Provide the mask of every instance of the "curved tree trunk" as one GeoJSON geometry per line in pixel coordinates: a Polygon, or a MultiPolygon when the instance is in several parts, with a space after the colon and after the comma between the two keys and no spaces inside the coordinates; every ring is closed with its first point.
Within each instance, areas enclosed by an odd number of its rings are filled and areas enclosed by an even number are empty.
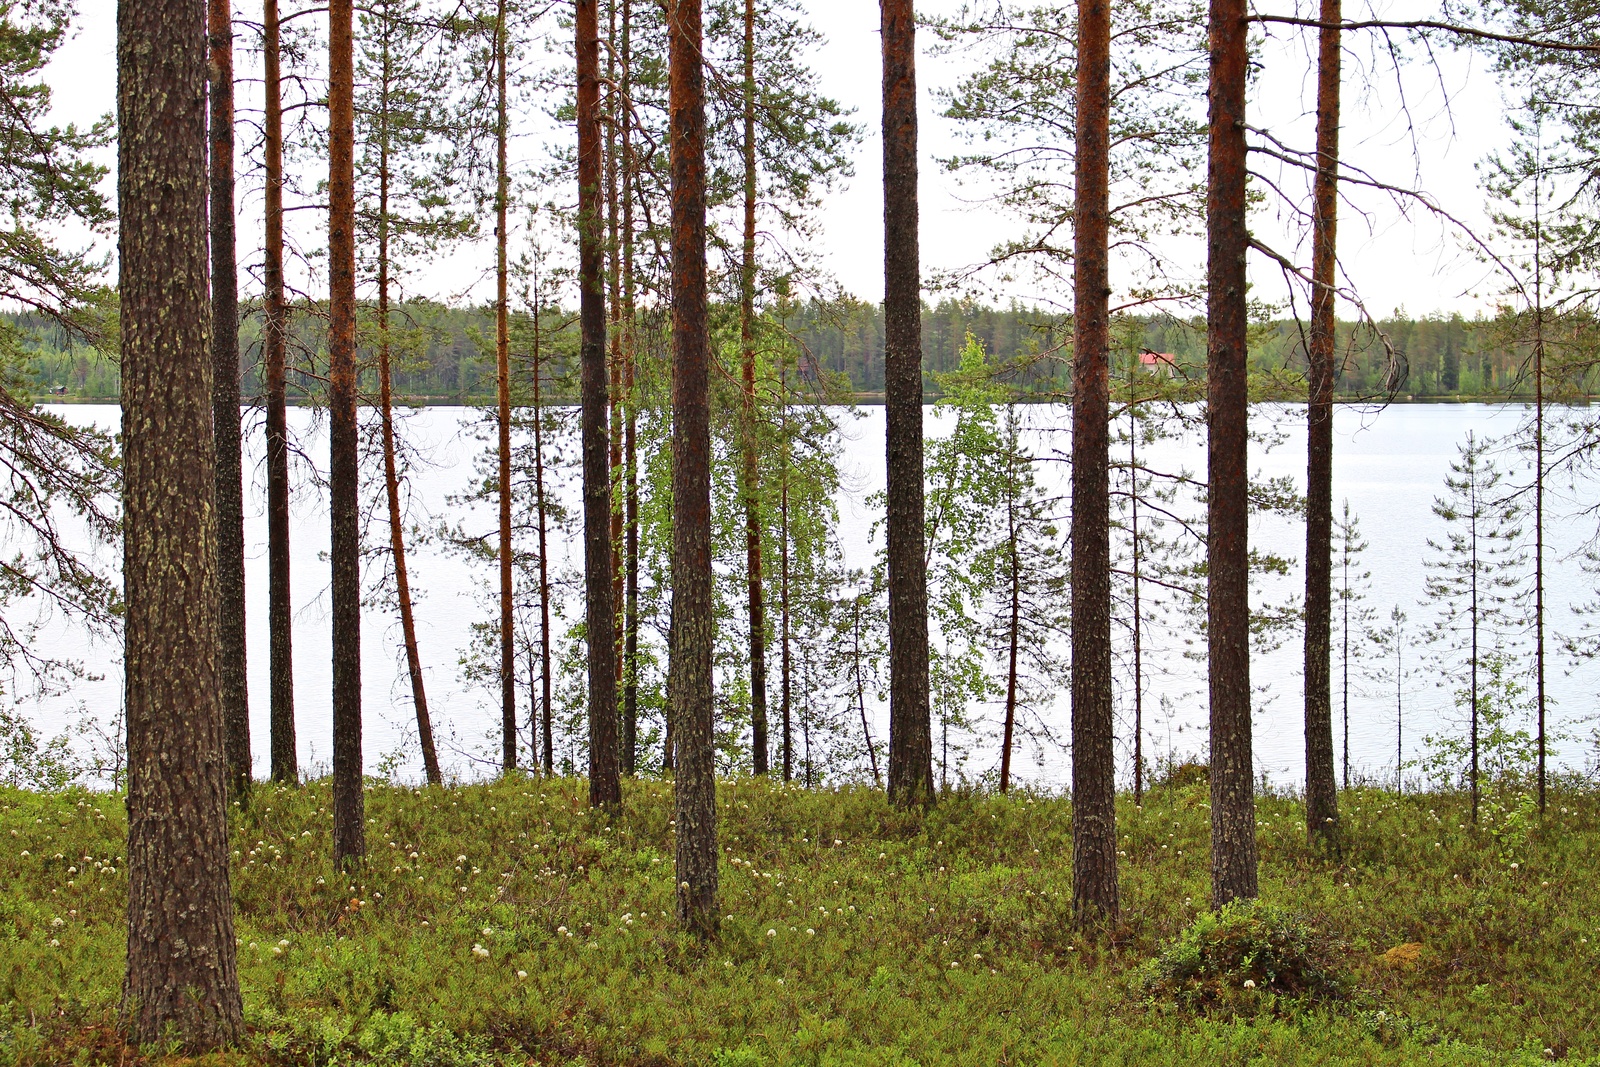
{"type": "Polygon", "coordinates": [[[263,0],[264,131],[263,146],[264,169],[263,356],[264,371],[267,491],[271,776],[276,783],[298,782],[294,710],[292,647],[292,611],[289,530],[290,515],[286,385],[287,313],[284,282],[283,193],[284,176],[280,60],[280,30],[277,0],[263,0]]]}
{"type": "Polygon", "coordinates": [[[206,236],[206,0],[148,0],[118,4],[118,97],[119,289],[122,299],[123,501],[126,616],[125,675],[128,770],[128,939],[122,1010],[134,1042],[149,1043],[174,1038],[195,1052],[232,1042],[242,1029],[229,875],[226,749],[219,679],[215,480],[206,236]]]}
{"type": "Polygon", "coordinates": [[[1340,42],[1341,0],[1321,0],[1321,28],[1319,41],[1317,136],[1318,165],[1314,183],[1313,283],[1308,359],[1308,464],[1305,635],[1304,650],[1307,826],[1309,838],[1334,855],[1339,849],[1338,795],[1333,748],[1331,694],[1331,627],[1333,392],[1337,374],[1335,358],[1335,290],[1337,195],[1340,100],[1340,42]]]}
{"type": "Polygon", "coordinates": [[[612,601],[611,492],[608,458],[606,337],[604,282],[602,156],[597,0],[577,0],[575,10],[578,138],[581,415],[590,753],[589,758],[590,800],[595,807],[621,803],[618,760],[614,606],[612,601]]]}
{"type": "Polygon", "coordinates": [[[220,654],[219,681],[223,710],[229,790],[236,797],[245,797],[251,785],[252,771],[246,666],[245,586],[236,245],[234,206],[234,92],[232,50],[231,0],[209,0],[210,73],[210,237],[212,288],[213,427],[216,452],[216,484],[220,654]]]}
{"type": "Polygon", "coordinates": [[[333,679],[333,764],[334,860],[344,868],[359,864],[365,855],[360,668],[360,554],[356,353],[353,49],[351,0],[329,0],[329,219],[328,230],[330,317],[328,334],[329,368],[331,568],[333,679]]]}
{"type": "Polygon", "coordinates": [[[1245,105],[1247,77],[1246,0],[1210,0],[1210,87],[1208,195],[1208,610],[1212,883],[1213,907],[1257,896],[1257,852],[1254,817],[1248,597],[1248,413],[1246,257],[1247,253],[1245,105]]]}
{"type": "Polygon", "coordinates": [[[887,544],[890,656],[890,740],[888,790],[892,801],[901,806],[933,802],[932,746],[929,698],[926,562],[924,552],[924,485],[918,211],[914,14],[912,0],[880,0],[883,66],[883,128],[885,228],[885,382],[887,494],[887,544]]]}
{"type": "Polygon", "coordinates": [[[672,198],[673,472],[673,607],[670,658],[672,716],[675,730],[675,782],[677,913],[679,923],[701,938],[714,937],[718,926],[712,655],[714,638],[710,489],[709,355],[706,241],[705,99],[700,0],[675,0],[669,19],[669,55],[672,198]]]}
{"type": "Polygon", "coordinates": [[[403,514],[400,501],[393,413],[390,332],[389,220],[390,156],[389,99],[394,86],[388,36],[389,26],[386,21],[382,46],[382,106],[378,136],[379,168],[378,238],[378,369],[385,486],[391,545],[403,640],[426,778],[430,785],[442,785],[442,776],[436,752],[419,653],[404,543],[403,514]]]}

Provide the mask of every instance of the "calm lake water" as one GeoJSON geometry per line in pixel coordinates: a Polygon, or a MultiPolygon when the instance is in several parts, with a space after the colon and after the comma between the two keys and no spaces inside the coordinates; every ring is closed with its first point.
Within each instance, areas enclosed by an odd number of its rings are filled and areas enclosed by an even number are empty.
{"type": "MultiPolygon", "coordinates": [[[[1408,612],[1415,633],[1432,617],[1422,605],[1425,540],[1443,533],[1430,507],[1468,430],[1493,438],[1513,432],[1523,415],[1519,408],[1476,405],[1398,405],[1378,412],[1341,407],[1336,418],[1335,509],[1346,499],[1362,521],[1373,606],[1386,618],[1392,604],[1408,612]]],[[[475,623],[488,619],[495,568],[423,543],[411,552],[413,583],[419,594],[419,639],[444,764],[464,779],[489,774],[498,755],[498,695],[464,680],[460,662],[475,623]]],[[[294,676],[301,769],[324,772],[331,758],[327,512],[322,494],[307,487],[293,501],[294,676]]],[[[410,480],[416,519],[445,517],[492,531],[493,509],[452,500],[466,489],[483,448],[481,410],[439,407],[407,415],[403,430],[424,460],[410,480]]],[[[1200,753],[1204,749],[1206,713],[1203,665],[1183,656],[1188,635],[1154,630],[1146,637],[1146,757],[1200,753]]],[[[250,699],[256,773],[267,769],[268,705],[263,439],[259,413],[247,413],[246,524],[250,699]]],[[[1299,637],[1292,635],[1278,648],[1255,658],[1257,770],[1277,784],[1294,785],[1303,760],[1299,637]]],[[[386,608],[372,607],[363,622],[363,697],[367,767],[403,748],[413,720],[395,616],[386,608]]],[[[839,500],[839,538],[849,566],[867,566],[873,558],[871,497],[883,485],[883,408],[871,406],[843,419],[844,489],[839,500]]],[[[46,732],[56,733],[86,714],[111,723],[121,704],[120,648],[91,645],[81,632],[57,619],[45,625],[44,640],[97,672],[66,694],[28,700],[21,706],[46,732]]],[[[1567,517],[1576,509],[1570,497],[1553,502],[1547,537],[1549,630],[1573,629],[1572,605],[1592,598],[1593,585],[1573,556],[1594,529],[1593,520],[1567,517]]],[[[1583,766],[1591,760],[1597,668],[1556,656],[1554,640],[1548,679],[1554,726],[1575,737],[1556,747],[1556,766],[1583,766]]],[[[1393,780],[1396,755],[1395,691],[1354,676],[1350,708],[1350,760],[1355,773],[1393,780]]],[[[1435,671],[1420,671],[1404,683],[1404,750],[1407,761],[1419,756],[1424,735],[1460,729],[1435,671]]],[[[1252,448],[1252,465],[1263,474],[1304,478],[1304,427],[1300,408],[1258,410],[1258,426],[1281,425],[1282,443],[1252,448]]],[[[1044,788],[1063,789],[1069,780],[1067,755],[1046,740],[1026,740],[1016,765],[1022,777],[1044,788]]],[[[1027,409],[1030,444],[1040,456],[1066,452],[1066,409],[1039,405],[1027,409]]],[[[326,466],[325,426],[310,409],[291,409],[289,422],[305,453],[297,478],[309,483],[310,461],[326,466]]],[[[1140,456],[1153,467],[1204,472],[1203,440],[1165,441],[1140,456]]],[[[1254,522],[1255,544],[1298,558],[1304,553],[1303,526],[1269,516],[1254,522]]],[[[70,419],[114,427],[120,415],[113,405],[57,408],[70,419]]],[[[1131,774],[1129,678],[1120,677],[1124,774],[1131,774]]],[[[1069,736],[1065,696],[1037,714],[1057,737],[1069,736]]],[[[1065,464],[1041,463],[1040,477],[1048,492],[1066,494],[1065,464]]],[[[965,771],[978,776],[998,764],[992,744],[979,744],[965,771]]],[[[1265,599],[1296,593],[1303,581],[1298,572],[1260,590],[1265,599]]],[[[380,511],[369,526],[368,545],[386,543],[387,527],[380,511]]],[[[571,509],[579,507],[576,487],[569,478],[554,487],[571,509]]],[[[573,542],[552,562],[575,570],[578,560],[573,542]]],[[[887,737],[887,704],[877,707],[874,737],[887,737]]],[[[950,420],[929,411],[929,434],[946,432],[950,420]]],[[[401,776],[420,779],[420,760],[403,758],[401,776]]],[[[973,709],[992,722],[998,708],[973,709]]],[[[1423,664],[1419,650],[1408,654],[1409,666],[1423,664]]],[[[1340,716],[1336,658],[1335,718],[1340,716]]]]}

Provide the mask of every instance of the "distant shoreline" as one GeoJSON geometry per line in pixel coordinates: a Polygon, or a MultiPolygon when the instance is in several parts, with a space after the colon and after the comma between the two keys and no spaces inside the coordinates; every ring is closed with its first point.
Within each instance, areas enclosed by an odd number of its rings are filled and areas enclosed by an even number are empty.
{"type": "MultiPolygon", "coordinates": [[[[1403,395],[1384,402],[1374,398],[1334,397],[1334,403],[1340,405],[1425,405],[1534,403],[1533,396],[1482,395],[1478,396],[1427,396],[1403,395]]],[[[464,402],[454,397],[417,396],[393,399],[394,406],[406,408],[437,407],[460,408],[491,408],[496,405],[493,397],[477,398],[464,402]]],[[[47,396],[33,398],[35,403],[70,405],[119,405],[120,397],[47,396]]],[[[856,393],[853,402],[858,406],[884,406],[884,393],[856,393]]],[[[1554,406],[1587,407],[1600,397],[1587,396],[1576,400],[1546,400],[1554,406]]],[[[579,402],[574,398],[564,400],[554,399],[545,401],[547,406],[574,406],[579,402]]],[[[1063,402],[1056,399],[1035,399],[1023,398],[1019,402],[1027,404],[1063,402]]],[[[263,406],[262,398],[245,398],[243,406],[263,406]]],[[[319,406],[302,401],[290,400],[289,407],[314,407],[319,406]]],[[[938,402],[941,397],[924,395],[924,405],[930,406],[938,402]]],[[[1264,401],[1257,403],[1278,403],[1305,404],[1304,400],[1264,401]]],[[[815,401],[796,398],[796,406],[812,405],[815,401]]],[[[374,407],[376,404],[362,403],[361,407],[374,407]]]]}

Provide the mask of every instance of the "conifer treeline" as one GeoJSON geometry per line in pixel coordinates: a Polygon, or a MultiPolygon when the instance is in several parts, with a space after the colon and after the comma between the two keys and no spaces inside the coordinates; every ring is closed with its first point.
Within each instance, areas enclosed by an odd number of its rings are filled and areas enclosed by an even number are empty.
{"type": "MultiPolygon", "coordinates": [[[[1494,398],[1531,395],[1526,345],[1507,343],[1504,322],[1458,315],[1386,318],[1378,326],[1409,367],[1400,395],[1419,399],[1494,398]]],[[[1019,368],[1015,379],[1044,395],[1067,388],[1072,317],[1064,313],[1021,307],[1000,308],[947,299],[923,309],[924,383],[930,399],[943,394],[935,376],[957,370],[968,333],[979,340],[997,363],[1019,368]]],[[[397,308],[409,342],[393,373],[396,398],[442,403],[487,404],[495,400],[494,350],[483,343],[495,333],[493,307],[459,308],[418,300],[397,308]]],[[[793,336],[808,374],[827,373],[840,390],[873,400],[883,389],[883,323],[881,307],[861,301],[801,304],[788,316],[769,315],[772,326],[793,336]]],[[[56,392],[75,400],[116,400],[120,382],[117,364],[90,347],[68,345],[30,316],[4,316],[28,334],[44,331],[27,367],[34,394],[43,399],[56,392]]],[[[1204,335],[1200,321],[1152,316],[1120,319],[1112,335],[1127,359],[1135,347],[1172,355],[1187,374],[1203,375],[1204,335]]],[[[1337,349],[1345,358],[1335,393],[1342,397],[1376,396],[1384,392],[1388,357],[1372,331],[1352,322],[1338,323],[1337,349]]],[[[575,316],[553,306],[546,310],[543,337],[547,398],[576,400],[575,361],[577,337],[575,316]]],[[[1255,328],[1251,352],[1258,369],[1285,369],[1302,378],[1306,370],[1304,323],[1280,319],[1255,328]]],[[[247,308],[241,316],[242,392],[247,399],[260,397],[260,309],[247,308]]],[[[302,373],[290,386],[291,401],[321,403],[322,386],[313,375],[302,373]]],[[[294,325],[308,349],[322,345],[321,318],[302,313],[294,325]]],[[[376,369],[363,372],[363,391],[377,396],[376,369]]],[[[531,336],[531,315],[512,315],[518,329],[531,336]]],[[[731,315],[736,309],[720,308],[712,316],[731,315]]]]}

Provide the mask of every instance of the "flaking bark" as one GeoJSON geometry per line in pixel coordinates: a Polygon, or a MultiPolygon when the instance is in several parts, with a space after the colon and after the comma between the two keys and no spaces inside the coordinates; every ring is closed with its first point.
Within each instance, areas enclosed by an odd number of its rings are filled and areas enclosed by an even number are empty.
{"type": "Polygon", "coordinates": [[[135,1042],[175,1038],[193,1052],[234,1041],[241,1029],[226,820],[227,770],[219,671],[216,484],[206,229],[206,0],[124,1],[117,11],[118,95],[119,288],[122,304],[123,486],[128,839],[127,953],[123,1000],[124,1020],[135,1042]]]}
{"type": "Polygon", "coordinates": [[[287,313],[284,278],[283,197],[284,174],[281,87],[281,50],[278,0],[263,0],[264,140],[263,374],[264,378],[267,488],[270,723],[272,780],[284,784],[298,781],[294,712],[292,648],[292,612],[289,533],[289,482],[286,383],[287,313]]]}
{"type": "Polygon", "coordinates": [[[1310,839],[1332,854],[1338,851],[1340,837],[1331,712],[1331,625],[1333,394],[1337,370],[1335,359],[1335,273],[1340,100],[1340,42],[1341,0],[1321,0],[1317,108],[1317,169],[1314,181],[1313,253],[1310,333],[1308,341],[1308,422],[1305,637],[1304,651],[1307,825],[1310,839]]]}
{"type": "Polygon", "coordinates": [[[360,669],[360,555],[356,349],[353,52],[351,0],[331,0],[329,7],[329,221],[328,230],[330,317],[328,333],[329,373],[332,650],[334,860],[342,867],[358,864],[365,856],[360,669]]]}
{"type": "Polygon", "coordinates": [[[1079,0],[1074,247],[1074,337],[1072,410],[1071,525],[1071,672],[1073,820],[1073,915],[1080,927],[1117,921],[1119,905],[1116,858],[1114,728],[1111,665],[1111,594],[1109,450],[1109,252],[1110,53],[1111,35],[1110,0],[1079,0]]]}
{"type": "Polygon", "coordinates": [[[234,210],[234,99],[231,0],[209,0],[210,83],[209,88],[210,200],[209,213],[212,309],[213,421],[216,456],[216,482],[220,657],[219,686],[223,709],[229,794],[242,799],[251,787],[252,771],[246,666],[245,588],[236,233],[234,210]]]}
{"type": "Polygon", "coordinates": [[[671,129],[673,401],[673,593],[670,656],[672,720],[675,732],[675,782],[677,917],[681,925],[702,938],[714,937],[718,924],[712,655],[714,640],[710,490],[709,353],[706,239],[705,99],[700,0],[675,0],[669,15],[669,120],[671,129]]]}
{"type": "Polygon", "coordinates": [[[608,806],[620,803],[615,656],[615,619],[612,593],[611,490],[608,460],[606,334],[604,280],[602,158],[597,0],[577,0],[575,7],[577,92],[582,483],[583,487],[591,805],[608,806]]]}
{"type": "Polygon", "coordinates": [[[1210,0],[1209,152],[1207,208],[1208,252],[1208,605],[1212,899],[1213,907],[1257,896],[1257,847],[1255,837],[1249,662],[1248,530],[1247,254],[1245,105],[1247,78],[1246,0],[1210,0]]]}
{"type": "Polygon", "coordinates": [[[885,243],[885,374],[888,580],[890,656],[890,732],[888,790],[892,801],[900,805],[927,804],[933,801],[932,748],[929,696],[926,562],[924,550],[924,473],[922,419],[921,318],[918,219],[917,115],[916,107],[914,17],[912,0],[881,0],[885,243]]]}

